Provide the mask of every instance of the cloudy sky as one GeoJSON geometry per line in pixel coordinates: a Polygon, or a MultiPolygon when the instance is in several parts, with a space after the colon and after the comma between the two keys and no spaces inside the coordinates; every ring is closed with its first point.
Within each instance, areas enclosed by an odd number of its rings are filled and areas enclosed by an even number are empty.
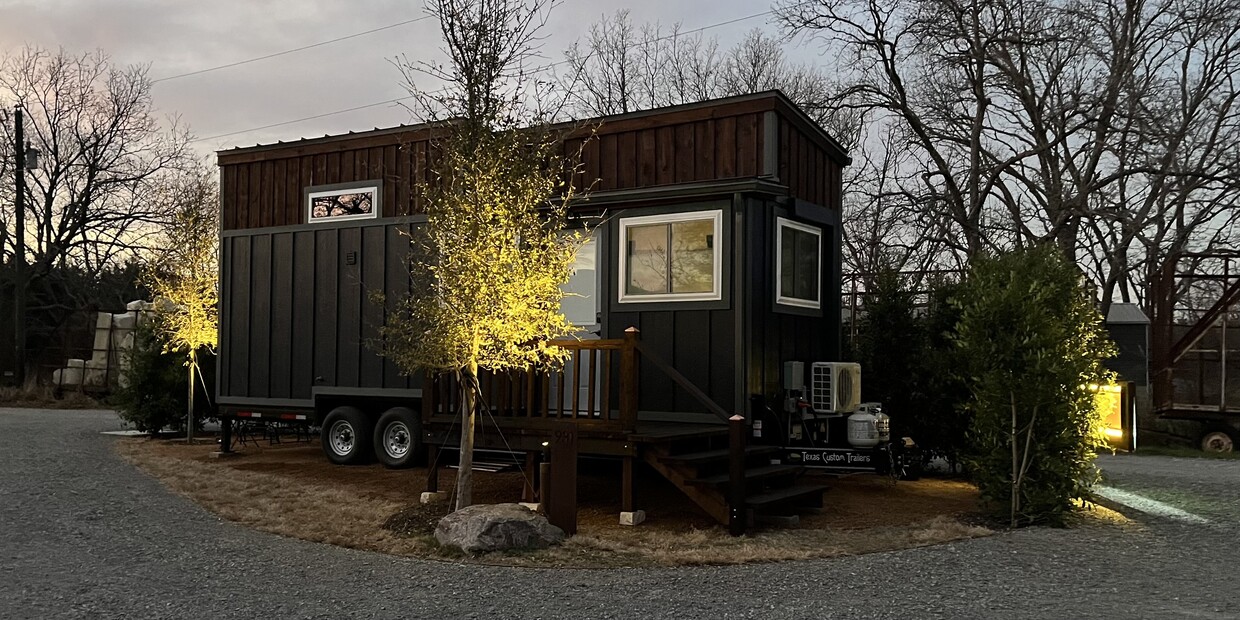
{"type": "MultiPolygon", "coordinates": [[[[409,113],[395,103],[264,129],[255,129],[292,120],[393,100],[407,95],[390,60],[404,54],[412,60],[441,59],[436,23],[428,18],[366,35],[260,61],[182,77],[186,73],[259,57],[425,17],[420,0],[0,0],[0,52],[13,52],[27,43],[77,52],[103,49],[119,64],[149,63],[156,107],[162,114],[178,114],[201,140],[196,144],[202,151],[387,126],[411,121],[409,113]]],[[[645,21],[682,22],[682,29],[694,29],[768,11],[769,3],[751,0],[625,0],[620,4],[598,0],[566,0],[551,15],[542,52],[548,64],[562,59],[562,50],[600,17],[619,8],[630,8],[635,24],[645,21]]],[[[706,30],[726,47],[756,26],[774,30],[766,15],[706,30]]]]}

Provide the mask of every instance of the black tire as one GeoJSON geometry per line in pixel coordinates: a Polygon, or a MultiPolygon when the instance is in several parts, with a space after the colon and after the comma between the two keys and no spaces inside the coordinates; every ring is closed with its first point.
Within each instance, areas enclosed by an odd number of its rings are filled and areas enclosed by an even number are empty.
{"type": "Polygon", "coordinates": [[[1198,445],[1201,450],[1209,452],[1230,452],[1234,451],[1238,433],[1235,429],[1222,426],[1209,427],[1199,438],[1198,445]]]}
{"type": "Polygon", "coordinates": [[[425,458],[425,448],[422,434],[421,417],[407,407],[395,407],[385,412],[380,418],[374,429],[373,442],[375,458],[386,467],[395,469],[413,466],[423,462],[425,458]]]}
{"type": "Polygon", "coordinates": [[[324,419],[320,434],[323,451],[331,462],[340,465],[354,465],[368,463],[373,455],[371,442],[373,433],[372,420],[359,409],[347,406],[334,408],[324,419]]]}

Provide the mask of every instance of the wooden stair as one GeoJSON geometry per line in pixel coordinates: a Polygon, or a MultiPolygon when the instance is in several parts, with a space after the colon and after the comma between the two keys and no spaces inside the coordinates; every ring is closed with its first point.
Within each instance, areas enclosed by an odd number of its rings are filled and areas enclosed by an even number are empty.
{"type": "MultiPolygon", "coordinates": [[[[727,448],[717,448],[710,445],[710,438],[693,442],[682,441],[658,444],[647,444],[642,452],[643,460],[679,488],[705,511],[722,524],[729,523],[729,452],[727,448]]],[[[746,462],[745,475],[746,494],[745,509],[749,519],[758,514],[789,515],[800,509],[822,507],[822,496],[827,486],[799,483],[797,479],[805,472],[804,466],[773,463],[772,459],[779,453],[779,448],[772,446],[746,446],[745,453],[746,462]]]]}

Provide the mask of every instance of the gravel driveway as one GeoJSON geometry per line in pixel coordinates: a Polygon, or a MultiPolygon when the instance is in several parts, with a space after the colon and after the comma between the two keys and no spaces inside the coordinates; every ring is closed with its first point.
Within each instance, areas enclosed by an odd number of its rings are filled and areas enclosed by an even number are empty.
{"type": "MultiPolygon", "coordinates": [[[[539,570],[474,566],[396,558],[276,537],[221,522],[118,459],[110,449],[115,438],[98,434],[122,427],[112,413],[0,409],[0,618],[924,618],[1240,618],[1240,573],[1235,569],[1237,520],[1225,503],[1216,506],[1212,524],[1202,526],[1152,518],[1130,527],[1084,527],[1067,530],[1033,529],[949,545],[839,559],[741,567],[644,570],[539,570]]],[[[1128,456],[1112,484],[1155,487],[1165,468],[1184,469],[1206,498],[1235,498],[1240,460],[1181,467],[1171,459],[1128,456]]]]}

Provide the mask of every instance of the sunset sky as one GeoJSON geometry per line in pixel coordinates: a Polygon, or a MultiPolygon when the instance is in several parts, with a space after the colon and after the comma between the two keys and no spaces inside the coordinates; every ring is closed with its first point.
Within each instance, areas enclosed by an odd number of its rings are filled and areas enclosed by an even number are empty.
{"type": "MultiPolygon", "coordinates": [[[[0,52],[16,52],[24,43],[79,52],[103,49],[119,64],[149,63],[156,107],[161,114],[178,114],[200,140],[196,146],[205,153],[220,148],[389,126],[412,121],[409,111],[393,103],[260,130],[252,129],[408,96],[392,60],[403,54],[414,60],[442,59],[436,21],[428,19],[273,58],[185,77],[174,76],[293,49],[426,16],[420,2],[388,0],[331,1],[321,0],[213,0],[207,3],[166,0],[38,0],[0,2],[0,52]]],[[[538,66],[561,61],[563,49],[603,15],[628,7],[635,23],[659,20],[666,25],[679,21],[686,31],[768,11],[769,4],[740,0],[629,0],[622,5],[594,0],[569,0],[552,12],[538,66]]],[[[729,46],[750,29],[763,28],[775,33],[769,14],[706,30],[705,35],[718,37],[721,47],[729,46]]],[[[814,60],[813,50],[789,48],[797,59],[814,60]]]]}

